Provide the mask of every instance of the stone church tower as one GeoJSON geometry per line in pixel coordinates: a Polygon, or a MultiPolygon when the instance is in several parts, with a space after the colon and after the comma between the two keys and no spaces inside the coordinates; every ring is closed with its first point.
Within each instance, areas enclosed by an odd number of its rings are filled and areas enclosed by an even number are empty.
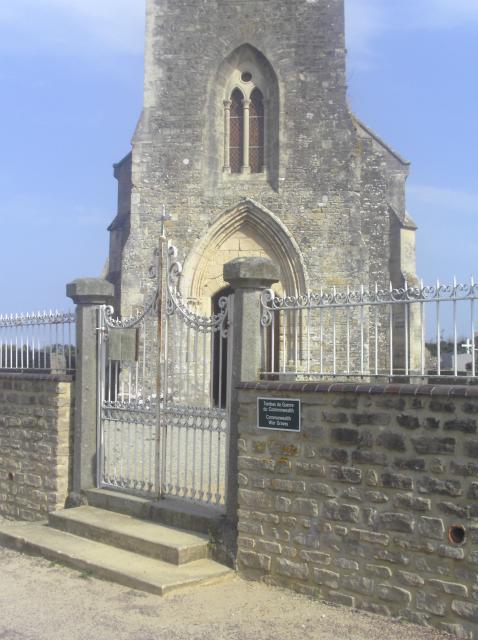
{"type": "Polygon", "coordinates": [[[114,167],[119,186],[118,214],[109,229],[111,233],[108,279],[116,285],[117,299],[124,316],[141,306],[154,285],[149,271],[158,242],[163,206],[173,219],[167,223],[167,236],[178,248],[184,267],[181,283],[182,294],[206,314],[211,313],[211,301],[225,285],[222,279],[222,265],[237,256],[266,255],[281,268],[280,290],[290,296],[333,286],[399,285],[415,276],[415,227],[405,211],[405,183],[410,165],[351,114],[347,101],[344,0],[147,0],[144,108],[133,139],[132,152],[114,167]]]}

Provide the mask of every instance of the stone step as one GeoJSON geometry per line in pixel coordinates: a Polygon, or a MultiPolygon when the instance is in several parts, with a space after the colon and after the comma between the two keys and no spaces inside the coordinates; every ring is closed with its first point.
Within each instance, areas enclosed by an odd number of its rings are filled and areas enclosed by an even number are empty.
{"type": "Polygon", "coordinates": [[[50,526],[63,531],[132,552],[178,565],[208,557],[208,536],[189,532],[138,519],[130,516],[89,506],[82,506],[51,513],[48,518],[50,526]]]}
{"type": "Polygon", "coordinates": [[[175,498],[166,498],[151,505],[151,519],[164,525],[170,526],[206,534],[207,533],[212,534],[221,529],[221,522],[224,517],[224,513],[215,507],[207,505],[201,505],[175,498]]]}
{"type": "Polygon", "coordinates": [[[95,507],[133,516],[147,520],[153,520],[169,526],[206,534],[216,531],[221,528],[221,521],[224,515],[222,510],[213,506],[196,504],[188,501],[170,497],[156,501],[106,489],[90,489],[85,492],[88,504],[95,507]]]}
{"type": "Polygon", "coordinates": [[[128,587],[159,595],[163,595],[174,590],[194,585],[214,582],[233,575],[232,570],[209,559],[198,560],[182,565],[175,565],[70,534],[48,526],[44,523],[7,523],[0,524],[0,544],[23,552],[42,556],[53,561],[60,562],[78,570],[90,573],[96,577],[116,582],[128,587]]]}
{"type": "Polygon", "coordinates": [[[151,508],[152,500],[147,498],[143,498],[116,491],[104,489],[89,489],[84,492],[89,506],[91,506],[139,518],[145,520],[151,519],[151,508]]]}

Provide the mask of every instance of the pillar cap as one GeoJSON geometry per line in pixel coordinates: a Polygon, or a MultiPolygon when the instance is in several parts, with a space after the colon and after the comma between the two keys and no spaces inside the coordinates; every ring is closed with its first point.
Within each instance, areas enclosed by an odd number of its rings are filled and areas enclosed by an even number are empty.
{"type": "Polygon", "coordinates": [[[231,284],[234,289],[240,288],[257,289],[262,289],[269,288],[280,279],[280,273],[278,268],[271,260],[261,257],[241,257],[233,260],[225,264],[223,268],[223,276],[225,281],[231,284]]]}
{"type": "Polygon", "coordinates": [[[67,285],[66,290],[67,297],[71,298],[75,304],[88,304],[92,305],[111,304],[114,298],[114,285],[106,280],[99,278],[81,278],[75,280],[67,285]]]}

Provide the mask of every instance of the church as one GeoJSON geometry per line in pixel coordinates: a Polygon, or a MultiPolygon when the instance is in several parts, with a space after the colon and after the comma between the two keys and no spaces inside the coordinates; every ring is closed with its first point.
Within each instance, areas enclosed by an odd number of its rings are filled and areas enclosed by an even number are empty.
{"type": "Polygon", "coordinates": [[[115,285],[116,307],[124,317],[142,307],[154,287],[150,271],[161,230],[163,211],[168,213],[166,235],[177,247],[184,266],[180,284],[182,296],[202,313],[209,314],[224,289],[223,265],[236,257],[265,256],[280,268],[279,295],[295,296],[332,287],[399,287],[415,279],[415,225],[406,212],[405,185],[410,165],[349,111],[347,96],[344,0],[147,0],[144,95],[144,107],[132,141],[132,151],[114,167],[119,191],[117,215],[110,226],[110,248],[107,279],[115,285]]]}

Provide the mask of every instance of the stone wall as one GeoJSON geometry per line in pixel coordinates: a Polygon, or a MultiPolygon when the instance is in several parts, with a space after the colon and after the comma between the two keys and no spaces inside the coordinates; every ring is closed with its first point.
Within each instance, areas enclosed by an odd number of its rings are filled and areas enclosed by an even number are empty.
{"type": "Polygon", "coordinates": [[[303,592],[328,601],[432,625],[463,638],[478,639],[478,388],[466,387],[396,385],[374,386],[345,384],[263,383],[243,383],[240,393],[238,565],[242,573],[303,592]],[[256,429],[256,400],[258,396],[300,398],[302,402],[302,429],[299,434],[256,429]]]}
{"type": "Polygon", "coordinates": [[[73,385],[70,377],[64,376],[16,374],[0,373],[0,517],[33,521],[46,519],[48,512],[64,506],[69,486],[70,437],[72,432],[72,401],[73,385]]]}
{"type": "MultiPolygon", "coordinates": [[[[307,286],[288,286],[288,274],[282,269],[281,282],[288,295],[302,294],[309,288],[373,285],[403,285],[402,272],[414,271],[413,260],[402,261],[400,231],[406,226],[404,187],[409,165],[350,113],[346,93],[346,60],[343,0],[241,0],[234,2],[175,0],[147,0],[144,109],[133,139],[132,156],[116,167],[115,174],[120,182],[118,217],[110,228],[112,235],[109,278],[121,293],[121,312],[127,316],[148,297],[156,284],[149,274],[159,236],[163,204],[173,219],[166,224],[168,237],[179,248],[181,261],[192,262],[199,256],[220,274],[219,249],[231,259],[241,255],[225,246],[238,230],[281,266],[277,256],[283,255],[277,221],[283,226],[282,233],[294,239],[295,245],[286,254],[295,261],[307,286]],[[232,174],[224,170],[224,100],[231,98],[226,88],[232,73],[242,68],[242,55],[254,62],[254,68],[269,67],[274,80],[270,88],[277,106],[267,108],[269,150],[265,174],[232,174]],[[263,225],[256,224],[255,205],[244,205],[245,200],[256,202],[263,225]]],[[[183,293],[207,306],[218,289],[194,287],[193,275],[185,269],[182,278],[183,293]]],[[[404,242],[413,256],[412,241],[404,242]]]]}

